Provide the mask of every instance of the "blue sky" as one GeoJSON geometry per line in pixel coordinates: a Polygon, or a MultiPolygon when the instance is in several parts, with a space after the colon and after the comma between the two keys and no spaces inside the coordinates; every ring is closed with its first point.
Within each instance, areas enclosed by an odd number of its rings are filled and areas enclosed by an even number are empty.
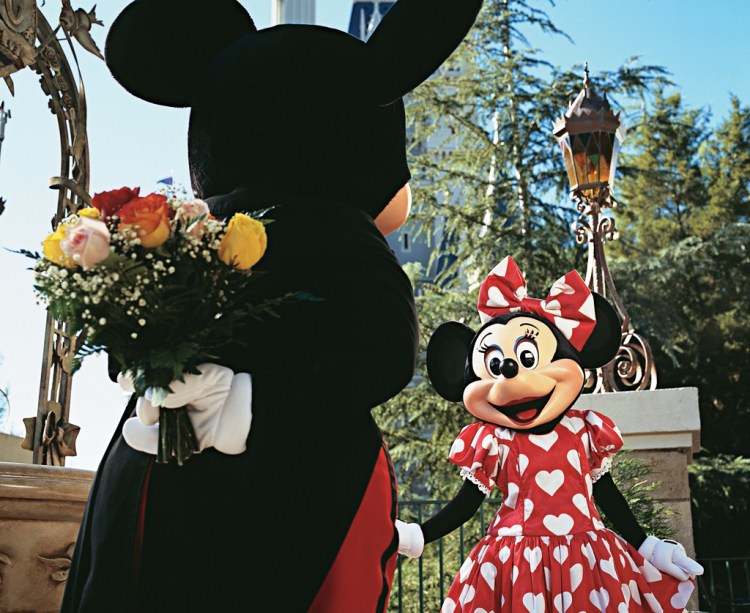
{"type": "MultiPolygon", "coordinates": [[[[546,35],[533,35],[531,42],[542,50],[542,57],[553,64],[567,67],[588,61],[593,71],[617,68],[629,56],[639,55],[643,63],[663,65],[669,70],[689,106],[711,108],[717,121],[726,115],[731,91],[745,104],[750,103],[750,45],[746,30],[750,20],[750,2],[739,0],[561,0],[554,5],[530,0],[532,5],[547,11],[554,22],[576,42],[546,35]]],[[[188,111],[151,106],[130,96],[114,82],[103,63],[78,47],[88,102],[92,193],[127,185],[151,191],[158,179],[172,174],[178,182],[188,186],[186,143],[188,111]]],[[[0,82],[0,97],[12,111],[0,160],[0,194],[8,200],[7,210],[0,218],[0,247],[36,249],[48,231],[57,195],[46,187],[49,177],[59,173],[59,141],[56,122],[39,87],[36,74],[28,71],[14,75],[16,95],[13,99],[0,82]]],[[[31,289],[32,281],[25,258],[0,250],[0,351],[5,358],[0,367],[0,386],[10,385],[12,429],[21,432],[21,418],[36,413],[43,338],[44,310],[36,305],[31,289]]],[[[68,461],[69,466],[95,468],[119,416],[123,398],[118,388],[108,382],[104,360],[91,358],[76,378],[73,390],[72,421],[83,427],[79,442],[79,456],[68,461]]],[[[352,0],[317,0],[317,21],[324,26],[346,29],[352,0]]],[[[106,25],[94,29],[93,36],[102,48],[108,27],[127,1],[110,0],[97,6],[97,15],[106,25]]],[[[260,28],[270,25],[271,0],[242,0],[260,28]]],[[[42,10],[51,22],[57,21],[58,0],[48,0],[42,10]]],[[[185,33],[185,44],[200,44],[200,29],[185,33]]]]}

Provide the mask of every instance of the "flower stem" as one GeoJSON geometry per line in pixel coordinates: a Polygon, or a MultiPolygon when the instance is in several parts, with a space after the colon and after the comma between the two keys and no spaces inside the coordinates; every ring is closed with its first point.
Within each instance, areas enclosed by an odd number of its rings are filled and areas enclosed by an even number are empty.
{"type": "Polygon", "coordinates": [[[186,407],[167,409],[163,407],[160,409],[159,430],[159,442],[156,463],[169,463],[176,460],[177,465],[181,466],[194,454],[200,452],[194,430],[186,407]]]}

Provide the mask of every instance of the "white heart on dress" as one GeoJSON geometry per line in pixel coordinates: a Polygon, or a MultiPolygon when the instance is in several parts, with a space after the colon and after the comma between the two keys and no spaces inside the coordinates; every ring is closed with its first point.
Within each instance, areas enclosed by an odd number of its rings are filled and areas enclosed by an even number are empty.
{"type": "Polygon", "coordinates": [[[459,604],[463,606],[464,605],[469,602],[474,598],[476,591],[474,587],[470,585],[465,585],[463,589],[459,598],[459,604]]]}
{"type": "Polygon", "coordinates": [[[626,606],[629,602],[631,597],[630,592],[630,590],[627,584],[624,583],[620,585],[625,599],[626,606]]]}
{"type": "Polygon", "coordinates": [[[499,528],[497,534],[499,536],[518,536],[522,534],[522,528],[520,524],[515,524],[515,525],[499,528]]]}
{"type": "Polygon", "coordinates": [[[587,499],[584,495],[579,493],[572,497],[572,502],[580,512],[587,517],[590,517],[590,512],[587,499]]]}
{"type": "Polygon", "coordinates": [[[644,565],[639,568],[640,572],[646,580],[649,583],[658,581],[662,579],[662,573],[654,566],[648,561],[644,561],[644,565]]]}
{"type": "Polygon", "coordinates": [[[693,591],[694,587],[693,583],[690,581],[684,581],[679,583],[678,588],[678,592],[673,595],[669,603],[676,609],[684,609],[693,591]]]}
{"type": "Polygon", "coordinates": [[[574,521],[572,517],[564,513],[558,516],[552,515],[546,515],[543,520],[543,524],[554,534],[559,536],[567,534],[574,527],[574,521]]]}
{"type": "Polygon", "coordinates": [[[462,452],[465,448],[465,444],[462,439],[458,438],[454,442],[450,450],[450,456],[455,455],[462,452]]]}
{"type": "Polygon", "coordinates": [[[559,545],[554,548],[552,553],[553,557],[556,561],[562,565],[564,561],[568,558],[569,553],[567,545],[559,545]]]}
{"type": "Polygon", "coordinates": [[[629,580],[629,587],[632,599],[639,605],[641,605],[640,591],[635,580],[629,580]]]}
{"type": "Polygon", "coordinates": [[[456,603],[451,598],[447,598],[444,602],[441,608],[441,613],[454,613],[456,607],[456,603]]]}
{"type": "Polygon", "coordinates": [[[553,604],[558,613],[565,613],[570,606],[572,601],[572,594],[569,592],[563,592],[554,597],[553,604]]]}
{"type": "Polygon", "coordinates": [[[515,482],[509,481],[507,485],[507,494],[503,500],[503,504],[507,506],[512,509],[515,509],[518,497],[519,491],[519,486],[515,482]]]}
{"type": "Polygon", "coordinates": [[[603,425],[603,421],[595,412],[591,411],[587,411],[585,418],[588,422],[597,428],[601,428],[603,425]]]}
{"type": "Polygon", "coordinates": [[[543,569],[545,580],[545,586],[548,593],[549,593],[551,584],[551,573],[548,567],[543,567],[543,569]]]}
{"type": "Polygon", "coordinates": [[[499,552],[498,556],[500,560],[501,564],[503,564],[507,561],[510,556],[510,548],[506,546],[504,546],[499,552]]]}
{"type": "Polygon", "coordinates": [[[527,521],[531,514],[532,514],[534,506],[533,501],[530,499],[526,498],[525,500],[524,498],[524,521],[527,521]]]}
{"type": "Polygon", "coordinates": [[[544,491],[552,497],[558,489],[563,485],[565,479],[563,471],[559,469],[556,469],[550,472],[543,470],[538,472],[535,477],[535,480],[538,486],[544,491]]]}
{"type": "Polygon", "coordinates": [[[605,572],[611,576],[615,579],[619,579],[614,564],[614,560],[611,558],[607,560],[600,560],[599,563],[600,569],[605,572]]]}
{"type": "Polygon", "coordinates": [[[606,588],[603,587],[598,590],[595,589],[590,592],[589,599],[592,604],[593,604],[603,613],[606,609],[610,599],[606,588]]]}
{"type": "Polygon", "coordinates": [[[519,454],[518,458],[519,470],[521,475],[523,474],[527,467],[529,463],[529,459],[526,455],[522,454],[519,454]]]}
{"type": "Polygon", "coordinates": [[[581,467],[580,458],[577,450],[571,449],[567,454],[567,460],[576,471],[580,474],[582,471],[581,467]]]}
{"type": "Polygon", "coordinates": [[[590,543],[586,543],[581,546],[581,550],[582,554],[586,556],[588,560],[591,569],[593,569],[596,564],[596,557],[590,543]]]}
{"type": "Polygon", "coordinates": [[[522,600],[524,605],[529,613],[544,613],[545,609],[544,595],[542,593],[534,594],[529,592],[524,595],[522,600]]]}
{"type": "Polygon", "coordinates": [[[519,574],[519,570],[517,566],[513,566],[512,573],[512,584],[515,584],[519,574]]]}
{"type": "Polygon", "coordinates": [[[571,584],[571,591],[574,592],[578,588],[582,581],[583,575],[583,569],[582,564],[578,563],[571,566],[570,570],[571,584]]]}
{"type": "Polygon", "coordinates": [[[484,562],[480,568],[480,572],[484,580],[485,580],[492,590],[494,590],[497,573],[497,569],[495,565],[490,562],[484,562]]]}
{"type": "Polygon", "coordinates": [[[554,430],[544,435],[532,435],[534,434],[528,436],[529,441],[535,445],[547,451],[555,444],[558,439],[558,435],[554,430]]]}
{"type": "Polygon", "coordinates": [[[576,417],[565,417],[561,422],[564,426],[574,434],[576,434],[584,428],[585,424],[582,418],[576,417]]]}
{"type": "Polygon", "coordinates": [[[535,571],[542,559],[542,553],[541,548],[537,546],[533,548],[526,547],[524,550],[524,557],[530,565],[532,574],[535,571]]]}
{"type": "Polygon", "coordinates": [[[465,560],[460,569],[459,574],[459,579],[461,583],[465,582],[472,569],[474,565],[474,560],[470,557],[465,560]]]}

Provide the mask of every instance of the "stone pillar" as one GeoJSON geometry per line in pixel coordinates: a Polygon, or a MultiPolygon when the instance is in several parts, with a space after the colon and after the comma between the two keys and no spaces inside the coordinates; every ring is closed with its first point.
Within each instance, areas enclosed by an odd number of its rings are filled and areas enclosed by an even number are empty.
{"type": "MultiPolygon", "coordinates": [[[[680,388],[660,390],[583,395],[574,407],[583,410],[590,409],[605,414],[613,419],[623,435],[626,449],[631,451],[630,457],[641,459],[650,467],[649,479],[660,482],[659,487],[651,492],[652,497],[674,513],[667,520],[675,532],[675,539],[681,543],[691,557],[695,556],[687,467],[692,461],[692,455],[700,449],[700,422],[698,402],[698,392],[696,388],[680,388]]],[[[695,595],[688,604],[688,610],[697,610],[697,599],[695,595]]]]}
{"type": "Polygon", "coordinates": [[[4,613],[51,613],[59,611],[69,566],[94,472],[68,468],[0,462],[0,610],[4,613]]]}

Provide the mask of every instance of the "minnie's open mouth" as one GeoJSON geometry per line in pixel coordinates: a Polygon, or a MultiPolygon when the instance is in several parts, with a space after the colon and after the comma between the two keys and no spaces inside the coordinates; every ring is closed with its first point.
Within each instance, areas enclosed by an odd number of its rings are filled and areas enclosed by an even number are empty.
{"type": "Polygon", "coordinates": [[[554,389],[545,396],[522,402],[516,404],[501,406],[489,403],[491,406],[516,423],[523,425],[532,422],[542,411],[551,397],[554,389]]]}

